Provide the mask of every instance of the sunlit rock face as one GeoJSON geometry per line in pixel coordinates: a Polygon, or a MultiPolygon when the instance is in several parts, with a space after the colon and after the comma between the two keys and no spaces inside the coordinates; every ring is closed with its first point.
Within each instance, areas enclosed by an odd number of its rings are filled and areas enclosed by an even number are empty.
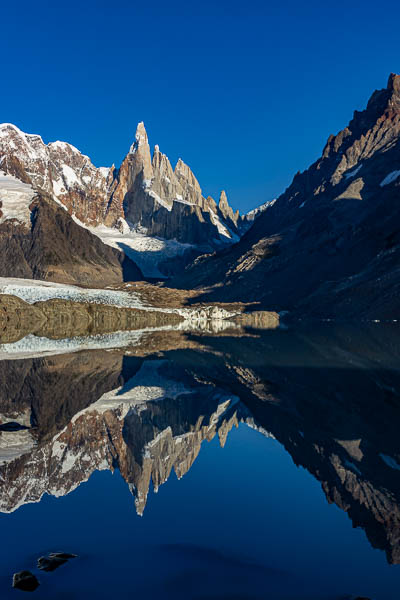
{"type": "Polygon", "coordinates": [[[181,242],[195,244],[204,244],[214,247],[223,242],[227,243],[237,240],[237,230],[238,215],[234,215],[228,203],[225,193],[218,207],[211,197],[204,197],[199,183],[190,168],[179,158],[174,170],[167,156],[156,145],[152,158],[146,132],[143,123],[139,123],[134,143],[122,164],[118,174],[118,184],[112,195],[107,222],[114,226],[121,215],[138,230],[168,239],[176,239],[181,242]]]}
{"type": "Polygon", "coordinates": [[[142,279],[142,273],[132,260],[126,257],[124,252],[106,245],[80,224],[96,225],[103,221],[114,176],[109,169],[96,169],[89,159],[72,146],[61,142],[45,145],[39,136],[25,134],[13,125],[0,125],[0,276],[31,278],[71,283],[104,285],[119,283],[126,279],[135,280],[142,279]]]}
{"type": "Polygon", "coordinates": [[[115,184],[113,174],[114,168],[96,168],[89,159],[73,146],[65,142],[56,142],[45,144],[39,135],[26,134],[11,124],[2,124],[0,128],[0,156],[1,160],[0,169],[26,183],[30,183],[35,190],[44,192],[52,196],[66,208],[70,214],[74,214],[79,220],[89,225],[96,225],[103,222],[107,208],[109,196],[115,184]]]}
{"type": "Polygon", "coordinates": [[[45,144],[39,135],[26,134],[12,124],[0,124],[0,171],[14,177],[22,184],[30,185],[33,190],[47,195],[62,206],[80,224],[87,227],[107,226],[121,232],[127,228],[127,222],[135,231],[191,244],[202,244],[210,248],[216,247],[222,243],[229,243],[237,239],[237,224],[239,215],[234,215],[224,192],[218,207],[213,199],[203,197],[199,183],[189,167],[180,158],[174,170],[167,156],[156,146],[152,157],[146,130],[143,123],[139,123],[134,142],[119,169],[94,166],[90,159],[69,143],[57,141],[45,144]]]}

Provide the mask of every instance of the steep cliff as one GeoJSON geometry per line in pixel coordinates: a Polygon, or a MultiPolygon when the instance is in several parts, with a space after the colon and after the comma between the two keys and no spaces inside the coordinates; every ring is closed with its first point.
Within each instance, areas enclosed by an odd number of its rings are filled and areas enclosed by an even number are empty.
{"type": "Polygon", "coordinates": [[[400,274],[398,267],[400,256],[400,136],[400,76],[392,74],[385,89],[374,92],[364,111],[355,113],[348,126],[337,135],[329,137],[320,159],[303,173],[298,173],[287,190],[264,210],[238,244],[194,265],[175,285],[214,287],[207,295],[213,298],[235,299],[259,301],[265,308],[294,311],[311,316],[354,318],[399,318],[398,297],[400,289],[400,274]]]}

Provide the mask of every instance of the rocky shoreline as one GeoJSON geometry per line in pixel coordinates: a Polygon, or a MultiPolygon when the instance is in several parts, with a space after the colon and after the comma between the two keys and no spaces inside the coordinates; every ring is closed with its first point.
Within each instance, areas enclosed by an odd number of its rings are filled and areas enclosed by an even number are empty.
{"type": "MultiPolygon", "coordinates": [[[[38,301],[27,300],[29,288],[21,286],[22,294],[18,288],[9,288],[15,293],[0,293],[0,342],[5,344],[15,342],[30,334],[53,339],[58,339],[83,336],[91,336],[119,331],[131,331],[165,326],[211,330],[223,330],[230,327],[234,328],[243,327],[274,328],[279,325],[279,314],[261,311],[245,312],[248,307],[240,303],[227,305],[221,304],[204,305],[195,303],[188,307],[178,298],[171,299],[171,290],[157,289],[158,295],[150,297],[144,293],[139,296],[139,300],[125,292],[126,296],[120,296],[127,305],[130,297],[136,306],[124,306],[102,303],[95,297],[88,296],[87,301],[75,301],[72,294],[71,299],[64,297],[44,299],[43,292],[37,291],[38,301]]],[[[53,288],[45,287],[45,293],[54,289],[58,293],[65,288],[53,288]]],[[[109,290],[92,290],[98,295],[109,290]]],[[[102,302],[110,302],[109,298],[105,297],[102,302]]],[[[87,291],[82,288],[82,294],[87,291]]]]}

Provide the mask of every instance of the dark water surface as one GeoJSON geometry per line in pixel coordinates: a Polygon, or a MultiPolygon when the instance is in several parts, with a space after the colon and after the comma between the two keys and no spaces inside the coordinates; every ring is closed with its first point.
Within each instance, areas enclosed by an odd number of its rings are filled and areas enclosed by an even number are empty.
{"type": "Polygon", "coordinates": [[[27,568],[36,574],[41,584],[31,596],[41,599],[102,598],[336,600],[360,596],[378,600],[398,600],[400,592],[400,327],[375,324],[361,328],[328,325],[215,336],[168,331],[141,337],[128,347],[40,355],[41,341],[25,346],[23,359],[20,346],[2,347],[0,366],[0,598],[22,597],[28,593],[11,588],[13,573],[27,568]],[[55,551],[73,552],[79,556],[49,573],[36,569],[37,558],[55,551]]]}

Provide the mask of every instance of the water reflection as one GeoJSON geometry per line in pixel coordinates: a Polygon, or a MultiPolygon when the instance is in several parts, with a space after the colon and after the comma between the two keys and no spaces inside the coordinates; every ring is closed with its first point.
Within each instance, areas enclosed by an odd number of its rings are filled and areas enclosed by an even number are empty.
{"type": "MultiPolygon", "coordinates": [[[[132,493],[136,513],[143,515],[151,486],[156,492],[174,471],[179,479],[192,467],[204,443],[217,436],[223,447],[232,428],[242,423],[278,440],[290,454],[294,462],[305,467],[321,484],[327,499],[346,511],[355,526],[361,526],[374,547],[384,550],[390,563],[400,563],[400,439],[398,433],[400,409],[400,332],[392,326],[376,325],[361,329],[324,325],[312,329],[298,328],[217,336],[177,331],[159,331],[142,337],[130,346],[0,361],[0,510],[7,514],[27,503],[39,502],[43,495],[64,496],[88,479],[94,471],[118,469],[132,493]]],[[[189,552],[177,546],[173,552],[189,552]]]]}

